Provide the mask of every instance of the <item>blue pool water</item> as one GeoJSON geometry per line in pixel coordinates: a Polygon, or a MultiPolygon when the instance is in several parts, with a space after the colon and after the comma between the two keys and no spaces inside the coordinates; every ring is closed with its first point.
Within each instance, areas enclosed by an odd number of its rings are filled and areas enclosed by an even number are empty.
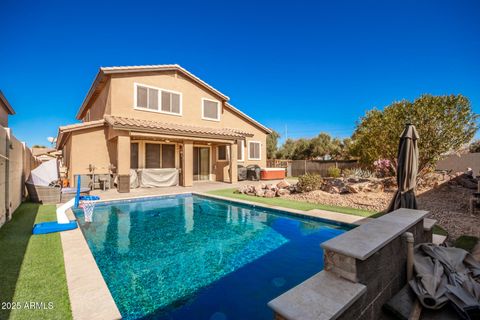
{"type": "Polygon", "coordinates": [[[272,319],[273,314],[266,303],[323,269],[323,254],[319,244],[350,229],[347,225],[327,223],[323,220],[302,218],[284,212],[192,195],[184,195],[143,200],[117,202],[98,204],[95,209],[92,223],[85,224],[82,210],[75,210],[81,228],[103,276],[124,319],[196,319],[219,320],[248,319],[272,319]]]}

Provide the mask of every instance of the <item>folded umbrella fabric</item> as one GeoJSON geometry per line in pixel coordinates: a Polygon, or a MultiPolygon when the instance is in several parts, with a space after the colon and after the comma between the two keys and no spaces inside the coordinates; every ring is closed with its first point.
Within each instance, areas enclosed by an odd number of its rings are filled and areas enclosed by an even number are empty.
{"type": "Polygon", "coordinates": [[[449,301],[455,305],[458,311],[464,314],[464,315],[472,310],[480,310],[480,262],[476,261],[468,252],[462,249],[456,248],[443,247],[431,244],[420,244],[415,247],[414,260],[414,267],[417,275],[409,283],[412,289],[415,293],[424,307],[432,309],[440,309],[449,301]]]}

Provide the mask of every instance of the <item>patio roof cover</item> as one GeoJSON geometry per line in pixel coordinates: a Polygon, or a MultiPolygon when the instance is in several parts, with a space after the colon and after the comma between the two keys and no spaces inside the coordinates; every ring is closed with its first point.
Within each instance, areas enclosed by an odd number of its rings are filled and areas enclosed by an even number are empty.
{"type": "Polygon", "coordinates": [[[400,140],[398,152],[397,173],[397,181],[398,189],[387,211],[388,213],[401,208],[417,209],[417,202],[415,194],[416,181],[418,168],[418,157],[419,159],[417,143],[419,136],[414,125],[408,123],[400,136],[400,140]]]}
{"type": "Polygon", "coordinates": [[[109,115],[105,117],[106,122],[115,129],[132,130],[139,132],[159,133],[189,137],[189,136],[200,137],[205,137],[226,139],[235,140],[253,136],[253,134],[236,129],[224,128],[216,128],[188,125],[169,123],[150,120],[112,116],[109,115]]]}

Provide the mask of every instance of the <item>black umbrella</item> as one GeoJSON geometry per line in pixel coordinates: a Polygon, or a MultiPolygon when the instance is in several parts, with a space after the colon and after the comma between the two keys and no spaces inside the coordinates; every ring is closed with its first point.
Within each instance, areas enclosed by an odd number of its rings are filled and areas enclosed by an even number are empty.
{"type": "Polygon", "coordinates": [[[418,170],[418,157],[419,159],[417,141],[419,137],[417,132],[415,126],[411,124],[407,124],[402,134],[401,133],[398,152],[397,169],[397,181],[398,189],[389,207],[387,212],[390,212],[400,208],[404,208],[417,209],[417,202],[415,194],[416,181],[418,170]]]}

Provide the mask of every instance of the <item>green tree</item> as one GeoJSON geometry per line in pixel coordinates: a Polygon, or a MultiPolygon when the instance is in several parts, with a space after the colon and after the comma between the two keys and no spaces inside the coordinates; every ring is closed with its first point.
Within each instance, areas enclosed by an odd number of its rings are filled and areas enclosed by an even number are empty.
{"type": "Polygon", "coordinates": [[[472,139],[478,127],[478,115],[473,112],[469,100],[461,95],[436,96],[428,95],[423,95],[411,102],[406,100],[393,103],[382,110],[374,109],[369,111],[358,121],[353,137],[352,153],[360,158],[361,162],[370,167],[376,159],[388,159],[395,166],[400,135],[406,123],[411,123],[415,125],[420,136],[418,143],[419,149],[419,171],[423,172],[433,167],[440,158],[442,154],[448,151],[455,151],[472,139]]]}
{"type": "Polygon", "coordinates": [[[267,137],[266,141],[267,155],[267,159],[272,159],[276,158],[276,155],[278,147],[277,148],[278,142],[279,137],[280,139],[280,134],[273,130],[272,131],[267,137]]]}

